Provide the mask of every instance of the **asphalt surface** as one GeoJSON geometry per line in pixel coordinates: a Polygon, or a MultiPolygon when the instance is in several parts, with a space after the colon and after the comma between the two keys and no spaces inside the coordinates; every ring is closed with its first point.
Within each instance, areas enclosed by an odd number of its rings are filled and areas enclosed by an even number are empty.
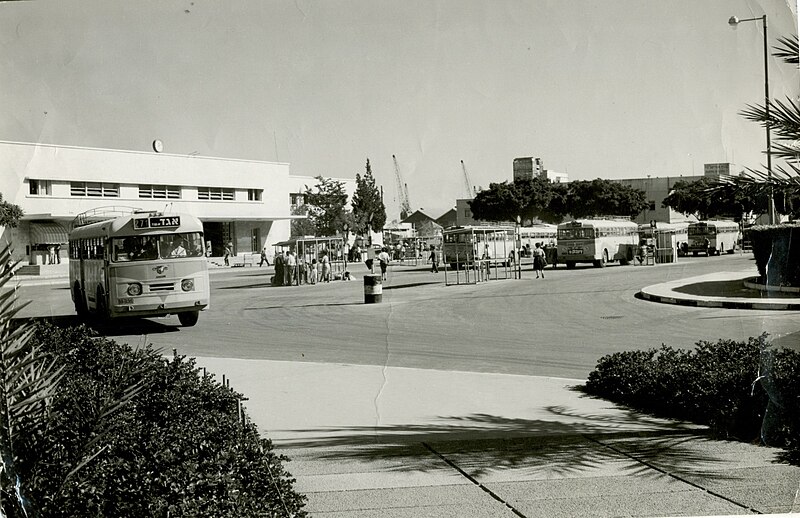
{"type": "MultiPolygon", "coordinates": [[[[293,361],[257,358],[229,358],[217,354],[197,356],[198,365],[231,380],[232,387],[248,396],[247,414],[290,460],[287,468],[297,478],[296,489],[308,496],[307,509],[312,516],[372,517],[523,516],[708,516],[800,512],[800,467],[781,463],[779,450],[754,444],[712,440],[702,428],[683,423],[653,419],[584,395],[575,389],[584,379],[577,378],[411,367],[382,364],[293,361]]],[[[678,279],[670,272],[671,281],[641,287],[638,304],[668,304],[680,308],[684,300],[696,300],[680,311],[717,312],[717,298],[764,304],[763,299],[729,293],[748,273],[740,270],[678,279]]],[[[397,289],[381,310],[420,303],[418,291],[397,289]],[[405,293],[415,293],[404,302],[405,293]]],[[[744,311],[787,315],[787,308],[740,309],[744,311]]],[[[502,291],[516,281],[506,279],[486,288],[502,291]]],[[[335,321],[335,302],[323,307],[335,321]]],[[[793,304],[792,298],[781,297],[780,304],[793,304]]]]}

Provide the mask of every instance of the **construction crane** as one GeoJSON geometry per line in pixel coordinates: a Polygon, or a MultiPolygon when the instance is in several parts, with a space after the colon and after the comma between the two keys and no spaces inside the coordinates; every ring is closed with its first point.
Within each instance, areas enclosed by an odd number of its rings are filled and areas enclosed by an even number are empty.
{"type": "Polygon", "coordinates": [[[471,183],[465,164],[463,160],[461,160],[461,164],[463,172],[466,187],[467,191],[467,197],[474,198],[476,193],[475,189],[471,183]]]}
{"type": "Polygon", "coordinates": [[[400,220],[407,218],[411,211],[407,184],[403,183],[397,159],[395,155],[392,155],[395,169],[399,204],[400,202],[400,220]]]}

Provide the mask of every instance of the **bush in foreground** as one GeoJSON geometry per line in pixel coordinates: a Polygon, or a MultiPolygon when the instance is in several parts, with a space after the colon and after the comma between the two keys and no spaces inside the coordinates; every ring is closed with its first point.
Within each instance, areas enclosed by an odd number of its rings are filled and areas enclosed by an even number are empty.
{"type": "Polygon", "coordinates": [[[654,415],[685,420],[709,426],[715,436],[749,441],[760,437],[768,444],[786,448],[796,458],[800,453],[800,368],[800,353],[772,347],[763,335],[742,342],[721,339],[716,342],[699,341],[694,350],[675,349],[662,344],[662,348],[615,353],[601,358],[584,387],[586,392],[654,415]]]}
{"type": "Polygon", "coordinates": [[[304,516],[304,497],[293,490],[294,481],[282,465],[288,458],[274,454],[270,440],[260,438],[256,428],[241,411],[242,396],[199,373],[193,361],[177,355],[170,361],[148,346],[137,350],[97,336],[85,327],[61,329],[47,323],[39,323],[32,338],[34,345],[57,358],[65,370],[57,393],[50,402],[48,427],[37,437],[16,445],[17,470],[24,484],[23,490],[41,516],[213,516],[217,517],[276,516],[304,516]],[[39,452],[50,452],[44,459],[39,452]]]}

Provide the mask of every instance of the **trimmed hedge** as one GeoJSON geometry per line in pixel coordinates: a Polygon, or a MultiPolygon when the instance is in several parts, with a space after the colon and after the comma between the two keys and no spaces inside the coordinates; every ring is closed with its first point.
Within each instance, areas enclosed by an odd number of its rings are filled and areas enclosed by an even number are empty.
{"type": "Polygon", "coordinates": [[[754,226],[746,230],[752,245],[752,249],[761,281],[773,286],[800,286],[800,225],[796,224],[767,225],[754,226]]]}
{"type": "Polygon", "coordinates": [[[717,342],[699,341],[695,350],[674,349],[665,345],[655,349],[615,353],[601,358],[584,387],[586,392],[657,416],[685,420],[709,426],[714,436],[749,441],[759,438],[768,444],[785,448],[796,458],[800,458],[800,374],[800,352],[771,347],[765,335],[742,342],[721,339],[717,342]]]}
{"type": "Polygon", "coordinates": [[[64,362],[65,375],[51,404],[49,428],[41,439],[47,441],[53,454],[46,459],[22,445],[17,445],[21,460],[17,467],[28,486],[23,489],[42,516],[204,516],[227,517],[266,516],[304,516],[304,497],[293,490],[294,481],[283,465],[288,459],[273,452],[271,441],[259,437],[257,429],[239,409],[243,396],[200,374],[193,360],[176,355],[170,361],[148,346],[137,350],[97,336],[85,326],[62,329],[46,323],[38,323],[32,341],[64,362]],[[138,384],[142,388],[123,406],[113,413],[107,413],[127,388],[138,384]],[[91,459],[70,477],[69,473],[86,459],[91,459]]]}

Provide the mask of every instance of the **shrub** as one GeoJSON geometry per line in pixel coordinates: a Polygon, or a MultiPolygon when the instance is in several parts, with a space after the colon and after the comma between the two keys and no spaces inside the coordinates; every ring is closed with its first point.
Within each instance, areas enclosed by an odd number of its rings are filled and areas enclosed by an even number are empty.
{"type": "Polygon", "coordinates": [[[63,362],[65,376],[51,404],[49,425],[43,438],[51,454],[45,459],[21,443],[18,470],[29,485],[27,493],[42,516],[305,516],[303,496],[293,492],[293,480],[282,465],[288,458],[274,454],[270,440],[260,438],[257,429],[240,411],[241,395],[198,373],[194,360],[175,355],[170,361],[148,346],[137,350],[97,336],[85,327],[61,329],[46,323],[39,323],[31,340],[63,362]]]}
{"type": "Polygon", "coordinates": [[[769,226],[755,226],[748,229],[747,233],[751,242],[759,276],[766,284],[777,286],[781,285],[800,286],[800,225],[794,224],[782,224],[769,226]]]}
{"type": "Polygon", "coordinates": [[[692,351],[674,349],[663,345],[658,349],[617,353],[601,358],[584,387],[588,393],[659,416],[687,420],[709,426],[716,436],[750,441],[760,435],[765,443],[788,448],[789,452],[800,453],[800,386],[796,381],[800,375],[800,354],[793,351],[772,348],[764,335],[741,342],[721,339],[716,342],[699,341],[692,351]]]}

